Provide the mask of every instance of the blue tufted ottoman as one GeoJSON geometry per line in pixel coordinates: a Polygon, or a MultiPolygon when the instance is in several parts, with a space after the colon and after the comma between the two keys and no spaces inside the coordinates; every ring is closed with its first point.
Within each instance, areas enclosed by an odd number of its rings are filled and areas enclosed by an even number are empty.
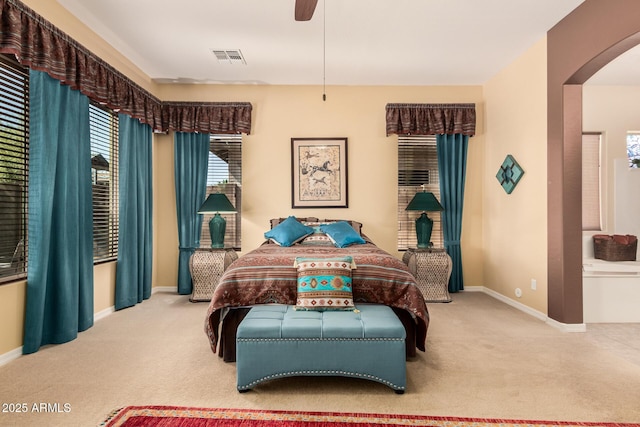
{"type": "Polygon", "coordinates": [[[358,311],[296,311],[291,305],[262,305],[253,307],[237,328],[236,347],[237,389],[243,392],[264,381],[291,376],[342,376],[362,378],[383,383],[402,395],[406,386],[405,328],[390,307],[376,304],[357,304],[358,311]]]}

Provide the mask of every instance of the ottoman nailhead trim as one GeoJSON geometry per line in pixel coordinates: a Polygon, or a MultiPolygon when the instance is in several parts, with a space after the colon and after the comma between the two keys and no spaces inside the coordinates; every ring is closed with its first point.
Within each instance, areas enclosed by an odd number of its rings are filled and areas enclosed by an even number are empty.
{"type": "Polygon", "coordinates": [[[373,375],[350,372],[335,370],[302,370],[298,371],[292,371],[276,374],[268,375],[244,385],[238,386],[238,390],[244,390],[252,388],[255,385],[267,380],[291,376],[318,375],[331,375],[355,377],[370,380],[374,380],[384,384],[396,390],[405,390],[405,386],[399,386],[388,381],[373,375]]]}
{"type": "Polygon", "coordinates": [[[335,337],[337,338],[237,338],[235,342],[270,342],[293,341],[400,341],[404,342],[406,338],[341,338],[335,337]]]}

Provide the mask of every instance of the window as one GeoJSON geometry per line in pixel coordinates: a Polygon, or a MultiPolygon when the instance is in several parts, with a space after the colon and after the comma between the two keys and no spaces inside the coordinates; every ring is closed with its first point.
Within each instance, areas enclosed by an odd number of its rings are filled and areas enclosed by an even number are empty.
{"type": "Polygon", "coordinates": [[[114,112],[97,104],[91,103],[89,109],[91,154],[93,216],[93,240],[94,262],[106,261],[116,259],[118,254],[119,206],[118,179],[118,118],[114,112]]]}
{"type": "Polygon", "coordinates": [[[0,54],[0,282],[26,278],[27,264],[28,172],[29,160],[29,89],[28,70],[6,56],[0,54]]]}
{"type": "Polygon", "coordinates": [[[640,168],[640,132],[628,132],[627,137],[627,155],[629,162],[629,166],[633,168],[640,168]]]}
{"type": "Polygon", "coordinates": [[[601,215],[601,172],[600,168],[601,162],[601,133],[584,133],[582,136],[582,227],[583,231],[597,231],[602,230],[601,215]]]}
{"type": "MultiPolygon", "coordinates": [[[[241,199],[242,177],[242,135],[211,135],[207,180],[207,195],[216,192],[224,193],[238,212],[234,214],[220,214],[226,219],[225,247],[232,247],[237,250],[241,250],[241,199]]],[[[208,224],[213,214],[204,214],[200,244],[201,247],[210,247],[211,243],[208,224]]]]}
{"type": "MultiPolygon", "coordinates": [[[[431,192],[440,200],[440,193],[436,139],[434,135],[428,136],[398,136],[398,239],[397,244],[398,250],[405,250],[410,247],[416,247],[415,219],[419,216],[418,212],[404,210],[417,192],[422,191],[424,186],[425,191],[431,192]]],[[[440,212],[429,212],[428,216],[434,221],[431,239],[435,247],[443,247],[443,242],[440,212]]]]}

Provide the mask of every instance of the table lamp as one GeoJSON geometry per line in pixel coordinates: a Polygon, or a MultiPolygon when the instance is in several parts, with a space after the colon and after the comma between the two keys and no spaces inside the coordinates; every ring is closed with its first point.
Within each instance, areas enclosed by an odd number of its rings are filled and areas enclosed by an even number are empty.
{"type": "Polygon", "coordinates": [[[430,241],[434,221],[427,216],[426,212],[431,211],[442,211],[443,207],[431,192],[426,192],[423,188],[423,191],[416,194],[405,209],[408,211],[422,211],[422,214],[416,219],[415,223],[417,242],[417,248],[427,248],[431,246],[430,241]]]}
{"type": "Polygon", "coordinates": [[[236,209],[225,195],[221,193],[211,193],[198,210],[197,214],[205,214],[216,213],[209,222],[209,230],[211,238],[211,248],[224,248],[224,239],[226,228],[226,220],[219,213],[235,213],[236,209]]]}

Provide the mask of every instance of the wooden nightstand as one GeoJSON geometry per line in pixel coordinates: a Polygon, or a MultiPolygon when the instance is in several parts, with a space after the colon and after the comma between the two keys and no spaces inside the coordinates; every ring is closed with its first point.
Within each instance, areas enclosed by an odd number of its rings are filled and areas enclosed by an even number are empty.
{"type": "Polygon", "coordinates": [[[425,249],[409,248],[403,256],[403,261],[407,266],[416,279],[417,284],[423,295],[426,302],[450,302],[451,298],[448,289],[448,284],[452,269],[452,260],[445,250],[440,248],[429,248],[425,249]]]}
{"type": "Polygon", "coordinates": [[[189,266],[193,284],[193,291],[189,301],[195,302],[202,301],[210,301],[217,285],[222,275],[228,266],[239,257],[233,248],[197,248],[190,259],[189,266]]]}

